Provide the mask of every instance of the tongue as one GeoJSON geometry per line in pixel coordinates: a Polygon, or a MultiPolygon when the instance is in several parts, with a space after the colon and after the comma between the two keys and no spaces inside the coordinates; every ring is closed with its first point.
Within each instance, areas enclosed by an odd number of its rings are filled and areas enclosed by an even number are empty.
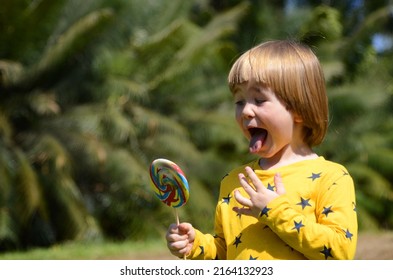
{"type": "Polygon", "coordinates": [[[253,134],[250,140],[249,149],[250,152],[252,153],[256,153],[260,150],[263,145],[266,135],[267,134],[265,130],[261,130],[256,133],[253,134]]]}

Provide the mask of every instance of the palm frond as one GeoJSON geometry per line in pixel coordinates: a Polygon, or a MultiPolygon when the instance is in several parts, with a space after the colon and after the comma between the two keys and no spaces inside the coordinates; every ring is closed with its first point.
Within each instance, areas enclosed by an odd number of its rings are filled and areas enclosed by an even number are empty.
{"type": "Polygon", "coordinates": [[[35,57],[37,49],[42,49],[52,29],[47,26],[53,26],[58,19],[58,15],[63,7],[66,0],[53,1],[49,0],[33,1],[22,1],[2,0],[0,23],[0,41],[8,44],[0,44],[0,56],[5,56],[13,60],[30,61],[35,57]],[[24,36],[17,36],[14,34],[24,34],[24,36]],[[33,29],[41,32],[31,32],[33,29]]]}
{"type": "Polygon", "coordinates": [[[18,62],[12,61],[0,60],[0,88],[6,88],[13,84],[24,74],[24,70],[25,70],[22,64],[18,62]]]}
{"type": "Polygon", "coordinates": [[[146,137],[147,142],[149,137],[157,135],[161,133],[166,133],[171,134],[183,139],[187,139],[188,135],[186,128],[181,125],[177,120],[173,119],[170,115],[166,115],[163,113],[157,112],[141,106],[133,106],[130,109],[132,115],[133,121],[138,127],[138,134],[141,137],[146,137]]]}
{"type": "Polygon", "coordinates": [[[205,27],[199,30],[194,34],[190,34],[189,38],[185,41],[183,46],[176,52],[175,56],[171,59],[170,63],[163,73],[161,73],[152,80],[150,88],[155,88],[162,82],[173,78],[190,68],[207,50],[205,46],[209,45],[213,46],[218,43],[220,39],[236,30],[236,24],[240,17],[244,16],[245,12],[249,5],[244,2],[243,3],[230,10],[218,15],[205,27]]]}
{"type": "Polygon", "coordinates": [[[150,222],[157,221],[149,214],[157,205],[157,201],[150,187],[149,171],[148,166],[137,157],[134,156],[125,149],[112,149],[102,171],[102,180],[105,184],[105,191],[95,193],[94,196],[98,206],[96,210],[97,217],[100,217],[100,224],[109,236],[122,239],[129,238],[139,238],[146,233],[146,229],[152,226],[150,222]],[[114,229],[114,225],[121,223],[114,229]]]}
{"type": "MultiPolygon", "coordinates": [[[[82,239],[94,237],[99,237],[101,233],[90,214],[88,214],[82,193],[76,184],[72,176],[73,175],[72,162],[64,146],[56,139],[49,135],[43,135],[32,140],[29,155],[41,175],[39,179],[41,192],[42,196],[45,196],[44,219],[49,219],[59,233],[59,240],[72,239],[82,239]]],[[[30,178],[23,175],[24,180],[30,178]]],[[[43,213],[42,206],[39,211],[43,213]]]]}
{"type": "Polygon", "coordinates": [[[71,173],[70,164],[70,159],[68,154],[63,145],[56,139],[50,135],[43,134],[40,137],[32,138],[31,141],[25,143],[25,145],[31,145],[31,146],[28,152],[29,156],[32,160],[32,162],[41,168],[44,175],[49,175],[54,176],[59,175],[63,173],[71,173]]]}
{"type": "Polygon", "coordinates": [[[9,144],[11,141],[13,130],[12,125],[9,120],[8,117],[5,113],[1,107],[0,110],[0,141],[3,143],[9,144]]]}
{"type": "MultiPolygon", "coordinates": [[[[106,175],[106,179],[114,188],[118,188],[115,186],[126,188],[131,188],[136,185],[141,186],[147,186],[149,181],[144,175],[148,170],[144,162],[140,162],[140,160],[124,149],[113,149],[112,153],[108,155],[108,158],[106,162],[104,172],[106,175]]],[[[135,188],[133,192],[136,197],[146,198],[145,187],[139,189],[135,188]]]]}
{"type": "MultiPolygon", "coordinates": [[[[46,204],[38,209],[44,214],[43,219],[48,219],[59,233],[58,237],[60,240],[71,239],[80,239],[96,237],[100,236],[100,232],[92,217],[87,211],[81,191],[75,183],[72,177],[72,165],[69,156],[64,147],[61,143],[51,136],[47,135],[42,136],[32,140],[31,147],[29,154],[36,167],[40,172],[41,175],[39,179],[40,185],[41,195],[45,197],[46,204]]],[[[28,176],[21,174],[22,179],[32,181],[28,176]]],[[[27,197],[24,193],[22,197],[27,197]]]]}
{"type": "Polygon", "coordinates": [[[88,134],[93,136],[99,138],[103,137],[103,133],[101,129],[100,130],[102,117],[105,113],[106,104],[97,103],[75,106],[71,109],[65,112],[59,116],[55,118],[48,120],[42,124],[43,129],[56,135],[59,133],[56,132],[67,131],[70,133],[77,133],[88,134]]]}
{"type": "Polygon", "coordinates": [[[15,222],[11,216],[11,211],[5,207],[0,207],[0,251],[16,248],[19,242],[18,237],[18,232],[16,229],[15,222]]]}
{"type": "Polygon", "coordinates": [[[192,36],[186,43],[182,49],[178,52],[176,54],[174,62],[174,65],[176,65],[180,62],[187,61],[191,57],[199,56],[198,54],[206,51],[205,46],[214,44],[218,42],[227,35],[233,33],[237,28],[237,23],[241,17],[243,17],[250,6],[247,2],[243,2],[235,7],[229,10],[215,16],[200,32],[197,36],[192,36]]]}
{"type": "MultiPolygon", "coordinates": [[[[368,162],[369,166],[375,170],[378,170],[378,174],[379,173],[389,180],[393,180],[393,150],[391,149],[383,148],[383,145],[382,148],[376,149],[368,154],[368,162]]],[[[390,199],[392,199],[393,201],[393,185],[391,185],[390,199]]]]}
{"type": "Polygon", "coordinates": [[[108,77],[108,83],[104,90],[110,94],[110,100],[119,99],[123,102],[132,101],[141,102],[145,102],[148,96],[147,93],[148,88],[146,84],[126,78],[118,76],[119,77],[108,77]]]}
{"type": "MultiPolygon", "coordinates": [[[[132,41],[132,45],[138,53],[142,54],[146,54],[158,49],[163,46],[167,48],[170,46],[180,46],[182,42],[191,35],[198,33],[198,27],[186,19],[182,18],[179,18],[170,23],[166,26],[150,36],[147,37],[143,40],[139,40],[136,38],[132,41]]],[[[161,53],[157,55],[162,55],[161,53]]]]}
{"type": "Polygon", "coordinates": [[[136,132],[130,119],[127,118],[126,115],[121,112],[121,107],[117,106],[111,106],[109,105],[105,111],[102,117],[102,126],[107,140],[115,144],[119,143],[123,143],[130,139],[136,139],[136,132]]]}
{"type": "Polygon", "coordinates": [[[38,115],[55,115],[59,113],[60,111],[60,107],[53,92],[48,92],[36,91],[31,94],[30,94],[28,99],[30,108],[38,115]]]}
{"type": "MultiPolygon", "coordinates": [[[[357,197],[357,204],[362,206],[368,214],[381,221],[386,219],[389,215],[386,211],[386,207],[393,202],[393,191],[390,182],[379,173],[368,166],[356,163],[346,165],[349,171],[354,179],[357,197]]],[[[362,217],[358,218],[362,220],[362,217]]]]}
{"type": "Polygon", "coordinates": [[[26,156],[22,151],[16,151],[15,157],[16,157],[17,164],[15,172],[15,185],[13,197],[15,201],[15,208],[14,210],[16,215],[22,224],[26,223],[31,217],[34,212],[39,209],[40,205],[43,201],[42,187],[31,164],[29,160],[26,156]]]}
{"type": "Polygon", "coordinates": [[[100,238],[101,234],[100,230],[94,218],[88,212],[79,189],[73,180],[69,176],[60,174],[47,180],[43,179],[45,182],[45,193],[48,200],[48,205],[50,212],[50,218],[58,233],[58,240],[83,240],[100,238]]]}
{"type": "Polygon", "coordinates": [[[114,15],[111,9],[104,9],[102,10],[94,11],[89,14],[77,22],[72,26],[60,37],[58,39],[52,47],[47,49],[46,53],[43,54],[39,62],[28,69],[22,77],[9,86],[15,86],[23,88],[28,88],[41,79],[45,75],[53,71],[57,68],[71,55],[77,52],[91,42],[92,36],[98,35],[97,29],[103,28],[108,20],[114,15]]]}
{"type": "Polygon", "coordinates": [[[202,149],[210,147],[214,147],[217,149],[223,148],[222,152],[235,153],[243,150],[246,145],[245,138],[241,133],[234,119],[232,111],[211,111],[207,112],[199,111],[189,112],[190,131],[191,136],[194,142],[202,149]]]}
{"type": "Polygon", "coordinates": [[[14,206],[11,201],[13,193],[15,165],[11,163],[15,161],[11,151],[0,144],[0,250],[4,249],[13,248],[19,243],[18,237],[17,222],[13,219],[12,215],[14,206]]]}

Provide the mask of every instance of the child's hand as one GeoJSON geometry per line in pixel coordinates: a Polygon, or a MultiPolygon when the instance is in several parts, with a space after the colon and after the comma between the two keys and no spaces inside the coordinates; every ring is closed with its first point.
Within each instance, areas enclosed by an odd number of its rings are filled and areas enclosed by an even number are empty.
{"type": "Polygon", "coordinates": [[[275,188],[276,186],[276,192],[266,188],[254,172],[251,167],[246,167],[245,170],[254,187],[251,186],[248,180],[244,174],[240,173],[239,176],[239,180],[242,186],[250,198],[246,198],[240,194],[239,190],[235,190],[234,195],[235,199],[244,207],[240,208],[238,207],[234,207],[233,210],[238,213],[258,218],[260,214],[262,209],[266,207],[268,203],[280,195],[285,194],[285,189],[281,179],[281,176],[277,173],[274,178],[275,188]]]}
{"type": "Polygon", "coordinates": [[[182,223],[178,225],[176,224],[171,224],[169,227],[166,235],[167,245],[168,248],[172,254],[178,257],[183,257],[188,255],[191,251],[195,237],[195,230],[191,224],[187,223],[182,223]]]}

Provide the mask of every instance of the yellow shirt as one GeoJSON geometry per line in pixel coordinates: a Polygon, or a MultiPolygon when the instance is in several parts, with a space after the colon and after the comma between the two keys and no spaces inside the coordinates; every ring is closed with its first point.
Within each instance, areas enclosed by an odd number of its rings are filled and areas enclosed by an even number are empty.
{"type": "Polygon", "coordinates": [[[306,160],[272,170],[262,170],[256,160],[247,165],[252,167],[264,185],[270,189],[275,190],[274,181],[274,174],[280,173],[286,192],[269,203],[261,212],[260,217],[256,218],[238,214],[232,210],[234,206],[243,207],[234,199],[234,189],[240,189],[242,195],[248,197],[239,182],[238,173],[244,173],[245,165],[233,170],[222,179],[219,198],[216,209],[215,218],[215,235],[204,234],[197,230],[192,252],[187,258],[196,259],[255,259],[259,260],[270,259],[354,259],[357,241],[357,220],[354,184],[352,178],[343,166],[320,157],[316,159],[306,160]]]}

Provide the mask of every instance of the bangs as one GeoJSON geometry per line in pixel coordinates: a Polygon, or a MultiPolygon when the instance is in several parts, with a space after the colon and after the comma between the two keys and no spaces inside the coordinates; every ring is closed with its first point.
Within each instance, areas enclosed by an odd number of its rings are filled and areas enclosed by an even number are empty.
{"type": "Polygon", "coordinates": [[[262,48],[259,46],[252,49],[241,55],[233,65],[229,73],[228,78],[228,84],[231,91],[233,92],[236,85],[246,82],[255,82],[263,86],[272,87],[278,77],[281,77],[280,72],[282,62],[282,58],[280,58],[268,49],[262,48]]]}

